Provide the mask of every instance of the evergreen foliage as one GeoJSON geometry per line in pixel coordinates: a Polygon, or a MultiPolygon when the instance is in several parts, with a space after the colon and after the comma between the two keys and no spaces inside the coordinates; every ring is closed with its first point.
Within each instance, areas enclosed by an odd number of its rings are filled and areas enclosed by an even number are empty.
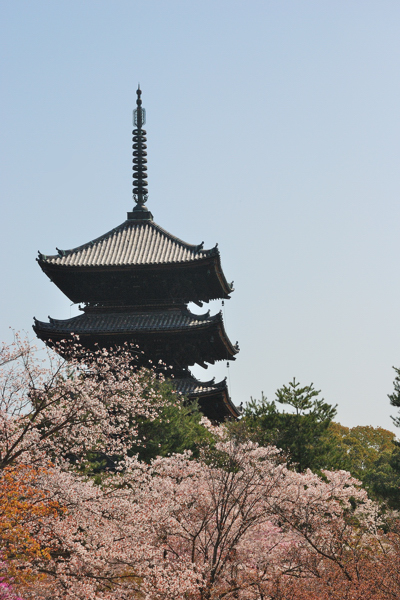
{"type": "Polygon", "coordinates": [[[169,382],[159,384],[158,390],[165,403],[163,408],[155,419],[141,419],[138,429],[140,439],[145,439],[145,444],[133,445],[130,450],[131,455],[138,454],[139,459],[148,462],[159,456],[165,456],[190,450],[194,457],[198,456],[200,446],[211,439],[211,435],[200,423],[202,416],[197,401],[189,403],[186,398],[177,396],[169,382]]]}
{"type": "Polygon", "coordinates": [[[336,413],[336,407],[331,406],[319,397],[320,391],[314,389],[313,384],[302,386],[294,380],[276,391],[276,401],[269,402],[263,393],[260,401],[252,399],[244,410],[242,422],[238,427],[232,426],[232,430],[257,442],[261,445],[274,445],[283,450],[287,456],[288,464],[293,465],[300,473],[308,468],[315,471],[327,467],[328,457],[332,452],[332,441],[328,433],[328,428],[336,413]],[[279,410],[276,403],[291,407],[294,411],[288,412],[279,410]]]}
{"type": "MultiPolygon", "coordinates": [[[[400,368],[393,367],[396,373],[396,376],[393,383],[394,387],[394,392],[388,395],[391,405],[400,408],[400,368]]],[[[396,427],[400,427],[400,416],[394,417],[392,415],[392,419],[396,427]]]]}
{"type": "Polygon", "coordinates": [[[347,470],[355,477],[361,481],[371,497],[385,502],[390,506],[397,509],[400,505],[400,450],[396,441],[394,433],[380,427],[362,426],[351,428],[344,427],[338,423],[331,423],[328,432],[332,437],[336,450],[329,467],[336,470],[340,469],[347,470]]]}
{"type": "MultiPolygon", "coordinates": [[[[240,422],[229,424],[230,431],[239,441],[252,440],[263,446],[274,445],[281,449],[289,465],[302,472],[308,468],[317,473],[322,469],[345,470],[361,481],[371,498],[382,501],[391,508],[400,509],[400,443],[396,441],[394,433],[380,427],[360,426],[349,428],[333,421],[336,415],[336,407],[329,404],[319,397],[320,392],[314,389],[313,384],[303,387],[294,380],[276,391],[276,400],[270,403],[262,393],[261,400],[251,400],[246,407],[240,422]],[[280,410],[279,404],[290,407],[292,411],[280,410]]],[[[400,407],[400,369],[395,368],[394,394],[388,395],[392,405],[400,407]]],[[[393,418],[395,425],[400,426],[400,417],[393,418]]]]}

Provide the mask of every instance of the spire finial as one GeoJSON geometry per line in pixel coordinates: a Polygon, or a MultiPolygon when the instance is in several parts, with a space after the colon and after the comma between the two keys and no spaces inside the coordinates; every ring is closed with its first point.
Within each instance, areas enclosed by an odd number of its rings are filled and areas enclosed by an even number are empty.
{"type": "Polygon", "coordinates": [[[136,128],[133,131],[133,195],[136,205],[132,212],[128,214],[128,219],[152,219],[152,216],[145,206],[145,203],[148,197],[147,180],[146,182],[147,172],[146,131],[142,128],[146,121],[146,112],[142,105],[140,84],[138,83],[136,103],[137,107],[133,112],[133,123],[136,128]]]}

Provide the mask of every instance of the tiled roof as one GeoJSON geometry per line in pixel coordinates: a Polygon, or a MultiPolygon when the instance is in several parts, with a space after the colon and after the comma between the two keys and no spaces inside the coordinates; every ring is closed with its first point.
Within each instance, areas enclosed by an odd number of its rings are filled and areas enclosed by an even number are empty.
{"type": "Polygon", "coordinates": [[[219,253],[216,247],[208,250],[203,250],[202,245],[190,245],[169,233],[153,222],[128,220],[122,224],[96,239],[71,250],[58,250],[58,255],[49,256],[39,253],[39,262],[68,267],[88,267],[146,265],[182,263],[199,260],[219,253]]]}
{"type": "Polygon", "coordinates": [[[77,334],[84,333],[104,333],[109,332],[118,333],[143,332],[155,330],[160,331],[176,330],[196,328],[222,321],[221,313],[211,316],[209,312],[203,315],[196,315],[187,310],[171,310],[169,311],[158,311],[123,313],[86,313],[70,319],[60,320],[50,318],[50,323],[35,320],[35,326],[41,330],[54,331],[61,333],[73,333],[77,334]]]}
{"type": "Polygon", "coordinates": [[[172,380],[173,386],[176,390],[184,395],[197,395],[207,394],[223,390],[227,390],[226,379],[221,381],[217,383],[213,380],[206,382],[201,382],[193,377],[186,377],[188,378],[176,379],[172,380]]]}
{"type": "Polygon", "coordinates": [[[216,384],[214,380],[206,382],[201,382],[192,376],[180,379],[178,378],[172,380],[172,384],[176,391],[189,398],[198,398],[202,411],[213,420],[221,422],[228,417],[232,417],[236,418],[240,415],[241,409],[236,407],[233,403],[229,395],[226,378],[216,384]]]}

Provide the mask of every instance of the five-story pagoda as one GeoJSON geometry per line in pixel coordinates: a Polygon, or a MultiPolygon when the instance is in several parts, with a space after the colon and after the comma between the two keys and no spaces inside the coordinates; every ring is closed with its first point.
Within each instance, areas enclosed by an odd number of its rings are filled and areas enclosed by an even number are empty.
{"type": "Polygon", "coordinates": [[[139,347],[142,364],[162,362],[170,366],[175,388],[190,398],[198,398],[202,412],[215,421],[221,421],[228,417],[238,417],[238,412],[229,397],[226,380],[217,383],[213,381],[199,382],[190,372],[189,367],[197,364],[207,368],[207,364],[222,360],[234,360],[239,346],[232,344],[226,334],[221,313],[211,316],[209,311],[201,316],[188,311],[188,303],[193,302],[200,306],[205,302],[216,299],[228,299],[233,289],[224,276],[217,246],[206,251],[201,245],[189,245],[158,226],[145,204],[148,197],[147,178],[145,115],[139,87],[134,115],[133,146],[134,199],[136,204],[123,223],[102,236],[71,250],[57,250],[58,254],[49,256],[39,253],[38,262],[43,271],[72,302],[81,304],[82,315],[64,320],[50,319],[46,323],[35,319],[34,332],[47,344],[70,339],[74,333],[85,348],[120,346],[127,341],[139,347]]]}

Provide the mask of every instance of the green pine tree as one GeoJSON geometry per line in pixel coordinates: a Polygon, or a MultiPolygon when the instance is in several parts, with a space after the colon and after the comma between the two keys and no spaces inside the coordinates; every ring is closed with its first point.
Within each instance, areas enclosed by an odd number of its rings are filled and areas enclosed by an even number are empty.
{"type": "Polygon", "coordinates": [[[246,435],[262,445],[272,444],[283,450],[287,457],[288,462],[301,472],[308,468],[318,470],[327,466],[329,458],[333,451],[333,444],[328,433],[328,428],[336,413],[336,408],[319,398],[320,391],[314,389],[313,384],[303,387],[294,380],[276,391],[276,401],[269,402],[263,393],[260,401],[252,399],[244,411],[242,423],[231,426],[237,435],[246,435]],[[290,412],[278,409],[277,403],[291,408],[290,412]]]}

